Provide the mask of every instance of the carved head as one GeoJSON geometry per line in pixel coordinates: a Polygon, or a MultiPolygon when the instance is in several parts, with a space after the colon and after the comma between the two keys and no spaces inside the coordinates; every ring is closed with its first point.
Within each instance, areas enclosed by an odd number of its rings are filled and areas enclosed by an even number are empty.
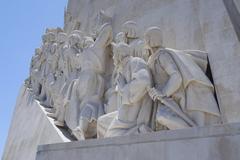
{"type": "Polygon", "coordinates": [[[116,43],[112,43],[113,49],[113,55],[114,65],[117,66],[121,63],[124,58],[130,56],[130,48],[128,44],[124,43],[120,42],[122,43],[114,44],[116,43]]]}
{"type": "Polygon", "coordinates": [[[154,48],[161,47],[163,42],[162,37],[162,32],[159,27],[151,27],[147,29],[144,34],[144,38],[145,44],[151,48],[154,48]]]}
{"type": "Polygon", "coordinates": [[[70,46],[78,45],[80,43],[81,39],[81,37],[77,34],[71,34],[68,39],[69,39],[69,42],[70,46]]]}
{"type": "Polygon", "coordinates": [[[56,29],[56,33],[60,33],[64,31],[63,30],[61,27],[57,27],[56,29]]]}
{"type": "Polygon", "coordinates": [[[35,51],[35,55],[39,56],[40,54],[41,56],[42,50],[41,48],[40,48],[36,48],[35,51]]]}
{"type": "Polygon", "coordinates": [[[133,39],[138,38],[137,31],[137,26],[136,22],[132,21],[129,21],[125,22],[122,26],[122,32],[124,32],[127,38],[129,38],[133,39]]]}
{"type": "Polygon", "coordinates": [[[67,34],[63,32],[59,32],[61,33],[58,33],[57,37],[57,41],[60,43],[61,43],[65,42],[67,38],[67,34]]]}
{"type": "Polygon", "coordinates": [[[127,40],[125,34],[123,32],[119,32],[116,36],[115,39],[116,44],[117,43],[122,43],[120,42],[124,43],[127,43],[127,40]]]}
{"type": "Polygon", "coordinates": [[[49,32],[45,35],[47,36],[47,41],[50,42],[55,42],[56,40],[56,36],[53,32],[49,32]]]}
{"type": "Polygon", "coordinates": [[[74,30],[70,35],[69,38],[69,42],[71,46],[76,45],[80,48],[82,48],[84,44],[84,40],[83,36],[84,38],[84,33],[82,31],[78,30],[74,30]]]}
{"type": "Polygon", "coordinates": [[[92,37],[86,36],[84,38],[84,48],[87,48],[93,45],[94,43],[94,41],[92,37]]]}
{"type": "Polygon", "coordinates": [[[80,30],[74,30],[70,33],[72,34],[76,34],[80,36],[81,37],[85,36],[84,35],[84,33],[80,30]]]}

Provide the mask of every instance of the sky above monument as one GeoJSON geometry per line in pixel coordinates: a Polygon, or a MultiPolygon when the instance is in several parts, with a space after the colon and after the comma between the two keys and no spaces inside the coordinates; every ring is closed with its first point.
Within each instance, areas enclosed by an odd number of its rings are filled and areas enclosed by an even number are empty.
{"type": "Polygon", "coordinates": [[[41,37],[47,27],[56,27],[58,26],[63,27],[64,19],[64,8],[67,4],[67,0],[11,0],[13,1],[5,0],[0,0],[1,9],[0,10],[0,17],[1,21],[0,26],[0,31],[1,35],[0,40],[0,75],[1,73],[0,80],[0,150],[0,157],[2,157],[3,152],[5,143],[7,138],[8,131],[10,124],[19,90],[22,85],[24,81],[28,76],[29,72],[29,67],[32,55],[34,54],[34,50],[41,45],[41,37]]]}

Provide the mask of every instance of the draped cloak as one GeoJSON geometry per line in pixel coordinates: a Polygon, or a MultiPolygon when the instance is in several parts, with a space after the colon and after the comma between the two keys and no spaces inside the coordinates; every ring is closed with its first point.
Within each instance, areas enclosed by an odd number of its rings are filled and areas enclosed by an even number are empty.
{"type": "Polygon", "coordinates": [[[188,50],[183,51],[179,50],[170,49],[166,48],[167,53],[171,56],[175,63],[182,77],[182,83],[185,93],[185,107],[181,109],[200,111],[208,113],[216,116],[220,116],[219,109],[216,101],[214,95],[214,86],[205,74],[207,66],[207,58],[206,53],[200,51],[188,50]]]}

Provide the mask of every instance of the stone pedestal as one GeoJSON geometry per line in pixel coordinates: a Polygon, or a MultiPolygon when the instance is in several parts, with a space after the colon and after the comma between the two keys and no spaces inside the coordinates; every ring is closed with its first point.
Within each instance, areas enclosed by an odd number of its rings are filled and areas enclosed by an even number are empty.
{"type": "Polygon", "coordinates": [[[68,159],[75,160],[137,160],[207,160],[240,160],[240,123],[237,124],[231,124],[220,126],[187,129],[183,130],[165,131],[135,136],[130,136],[95,140],[91,140],[47,145],[39,146],[36,160],[64,160],[68,159]]]}
{"type": "Polygon", "coordinates": [[[5,160],[31,160],[35,159],[37,148],[38,145],[64,142],[68,142],[71,140],[65,136],[62,131],[53,124],[53,119],[47,117],[46,113],[41,105],[39,105],[39,102],[34,99],[30,91],[24,85],[20,91],[13,116],[11,124],[2,159],[5,160]]]}

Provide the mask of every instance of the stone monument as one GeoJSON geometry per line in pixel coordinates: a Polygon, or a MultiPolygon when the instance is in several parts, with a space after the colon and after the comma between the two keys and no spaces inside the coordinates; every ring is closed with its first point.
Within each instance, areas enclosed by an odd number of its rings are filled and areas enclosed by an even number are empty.
{"type": "Polygon", "coordinates": [[[97,159],[115,159],[188,160],[240,160],[240,109],[238,105],[240,101],[240,70],[238,66],[240,62],[239,55],[240,51],[239,8],[240,1],[234,0],[153,0],[149,1],[141,0],[101,0],[97,1],[85,0],[69,0],[65,13],[63,28],[48,28],[42,37],[42,45],[36,49],[31,61],[29,78],[25,82],[21,90],[17,103],[3,157],[4,160],[24,159],[31,160],[97,159]]]}

